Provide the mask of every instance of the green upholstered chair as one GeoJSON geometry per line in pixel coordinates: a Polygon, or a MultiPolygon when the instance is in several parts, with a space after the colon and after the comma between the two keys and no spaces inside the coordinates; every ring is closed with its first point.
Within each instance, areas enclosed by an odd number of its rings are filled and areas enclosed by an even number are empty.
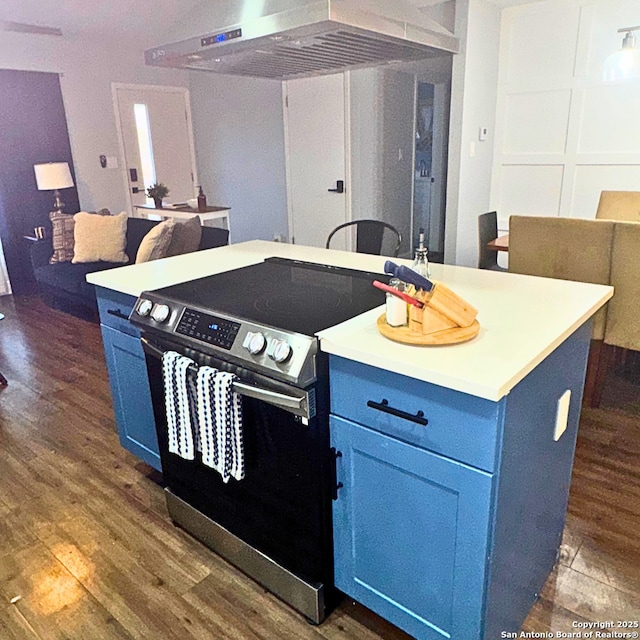
{"type": "MultiPolygon", "coordinates": [[[[606,220],[593,220],[570,218],[518,216],[510,217],[509,232],[509,272],[598,284],[610,284],[610,271],[615,222],[606,220]]],[[[605,331],[608,309],[606,305],[594,315],[587,379],[585,386],[585,402],[592,406],[599,406],[609,355],[604,346],[605,331]]]]}
{"type": "Polygon", "coordinates": [[[640,191],[602,191],[600,197],[595,219],[604,219],[620,221],[640,222],[640,191]]]}
{"type": "Polygon", "coordinates": [[[604,341],[608,345],[636,351],[640,351],[640,224],[631,222],[616,222],[614,230],[610,276],[610,283],[615,289],[615,294],[608,304],[604,341]]]}

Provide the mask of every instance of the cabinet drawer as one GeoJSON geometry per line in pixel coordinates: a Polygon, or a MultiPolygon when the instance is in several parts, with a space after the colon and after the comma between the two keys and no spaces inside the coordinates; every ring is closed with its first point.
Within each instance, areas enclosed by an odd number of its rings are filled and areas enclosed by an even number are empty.
{"type": "Polygon", "coordinates": [[[335,356],[330,358],[331,413],[343,417],[417,446],[488,471],[494,471],[496,464],[496,449],[503,419],[504,399],[497,403],[335,356]],[[428,424],[420,424],[415,417],[421,411],[428,424]]]}
{"type": "Polygon", "coordinates": [[[128,321],[128,317],[137,299],[133,296],[97,286],[97,298],[100,320],[101,324],[115,329],[133,336],[139,336],[138,330],[128,321]]]}

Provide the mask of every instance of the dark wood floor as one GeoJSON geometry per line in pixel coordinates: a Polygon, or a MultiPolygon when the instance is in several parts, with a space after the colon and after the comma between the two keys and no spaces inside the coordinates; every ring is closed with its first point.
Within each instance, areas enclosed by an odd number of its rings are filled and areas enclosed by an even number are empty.
{"type": "MultiPolygon", "coordinates": [[[[0,311],[7,315],[0,325],[0,371],[8,377],[10,386],[0,389],[0,640],[143,640],[240,639],[289,640],[397,640],[409,637],[347,599],[319,628],[309,625],[301,617],[169,522],[156,473],[119,447],[115,429],[98,326],[49,309],[34,298],[13,299],[7,296],[0,298],[0,311]]],[[[618,371],[609,377],[601,410],[583,409],[562,557],[523,627],[529,631],[571,631],[573,621],[640,620],[640,376],[618,371]]]]}

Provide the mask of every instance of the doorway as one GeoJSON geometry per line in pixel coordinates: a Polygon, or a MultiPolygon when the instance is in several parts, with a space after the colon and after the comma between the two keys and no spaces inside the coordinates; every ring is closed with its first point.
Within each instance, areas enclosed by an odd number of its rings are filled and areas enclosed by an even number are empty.
{"type": "Polygon", "coordinates": [[[417,239],[420,228],[425,229],[425,240],[429,253],[430,260],[443,263],[444,255],[445,208],[447,150],[449,109],[449,93],[448,84],[434,84],[416,78],[415,143],[413,185],[413,237],[417,239]]]}
{"type": "Polygon", "coordinates": [[[170,190],[166,202],[183,203],[196,195],[197,178],[189,95],[188,89],[178,87],[141,86],[112,84],[123,166],[123,176],[126,181],[131,214],[136,206],[153,206],[153,201],[146,196],[146,189],[156,182],[165,184],[170,190]]]}

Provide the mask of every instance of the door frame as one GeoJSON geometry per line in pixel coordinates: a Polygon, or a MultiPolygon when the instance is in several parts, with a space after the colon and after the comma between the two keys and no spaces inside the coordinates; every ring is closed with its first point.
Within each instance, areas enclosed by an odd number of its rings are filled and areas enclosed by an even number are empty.
{"type": "MultiPolygon", "coordinates": [[[[344,180],[346,185],[345,194],[345,221],[349,223],[352,219],[351,158],[351,114],[350,105],[351,101],[350,82],[350,71],[342,72],[343,84],[344,140],[344,150],[345,172],[344,180]]],[[[295,236],[291,189],[292,191],[288,110],[287,103],[288,98],[286,81],[282,81],[282,96],[284,140],[286,184],[287,202],[288,234],[290,243],[295,236]]],[[[353,240],[350,236],[348,243],[353,240]]]]}
{"type": "Polygon", "coordinates": [[[186,118],[191,160],[191,168],[194,184],[200,184],[196,165],[195,142],[190,95],[189,89],[185,87],[162,85],[144,85],[112,82],[111,87],[119,149],[119,162],[121,169],[121,175],[126,193],[126,199],[129,209],[129,215],[133,216],[135,212],[129,180],[128,169],[126,161],[124,141],[118,101],[118,90],[130,90],[155,91],[167,93],[177,93],[182,94],[185,101],[186,118]]]}
{"type": "MultiPolygon", "coordinates": [[[[417,101],[419,84],[424,83],[432,85],[434,89],[434,100],[432,150],[432,166],[431,170],[432,186],[430,194],[430,220],[426,235],[431,246],[431,239],[437,234],[439,241],[438,248],[442,245],[442,252],[444,257],[445,245],[446,213],[446,188],[449,120],[451,95],[449,83],[430,78],[423,77],[420,73],[415,73],[414,111],[414,139],[417,125],[417,101]],[[438,213],[436,222],[433,215],[434,211],[438,213]],[[435,190],[432,185],[438,185],[435,190]]],[[[411,211],[411,247],[416,247],[417,239],[413,237],[415,216],[415,144],[413,150],[412,204],[411,211]]]]}

